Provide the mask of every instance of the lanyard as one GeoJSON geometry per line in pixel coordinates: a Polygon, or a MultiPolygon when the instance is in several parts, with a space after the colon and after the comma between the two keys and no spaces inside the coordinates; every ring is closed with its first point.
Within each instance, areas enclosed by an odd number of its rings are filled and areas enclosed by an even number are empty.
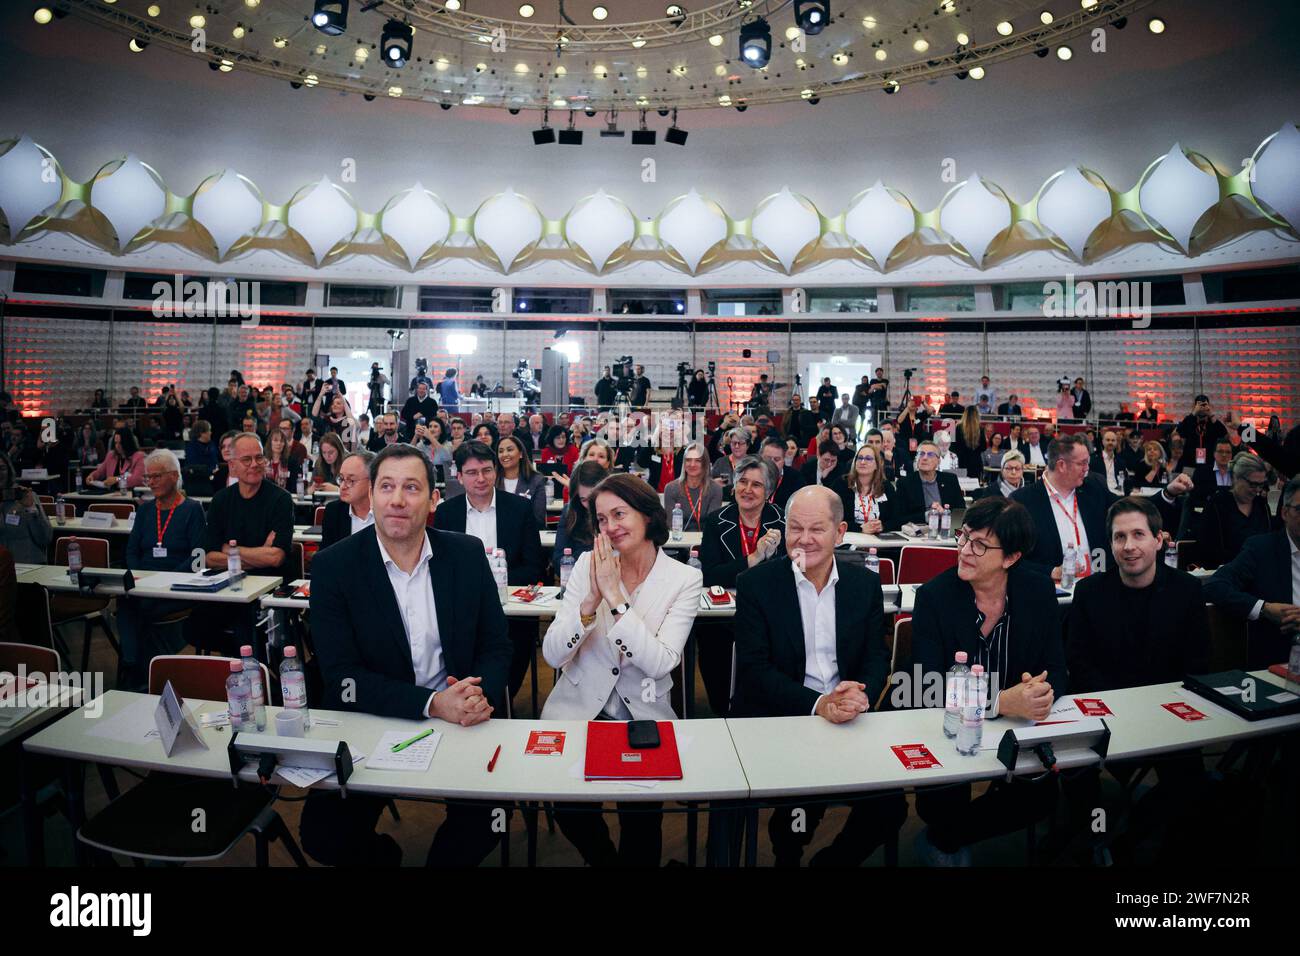
{"type": "Polygon", "coordinates": [[[683,479],[682,489],[686,498],[690,515],[690,520],[695,521],[697,528],[699,525],[703,501],[705,496],[705,487],[701,487],[698,501],[693,500],[690,491],[689,487],[685,484],[683,479]]]}
{"type": "Polygon", "coordinates": [[[864,497],[860,492],[855,492],[857,501],[858,511],[861,517],[860,524],[864,526],[878,513],[878,506],[875,500],[874,494],[869,494],[864,497]]]}
{"type": "Polygon", "coordinates": [[[1076,545],[1081,545],[1081,538],[1077,519],[1078,511],[1078,498],[1076,493],[1073,502],[1073,515],[1066,511],[1058,494],[1052,494],[1052,501],[1071,522],[1076,536],[1076,545]]]}
{"type": "Polygon", "coordinates": [[[157,546],[162,547],[165,534],[176,511],[179,505],[179,500],[169,510],[166,523],[162,522],[160,511],[156,507],[155,511],[157,528],[157,546]]]}
{"type": "Polygon", "coordinates": [[[752,530],[752,534],[743,525],[738,523],[740,531],[743,557],[747,557],[756,551],[762,524],[755,526],[752,530]]]}
{"type": "Polygon", "coordinates": [[[661,455],[661,474],[658,491],[662,492],[668,482],[671,481],[674,473],[674,456],[672,450],[666,453],[661,455]]]}

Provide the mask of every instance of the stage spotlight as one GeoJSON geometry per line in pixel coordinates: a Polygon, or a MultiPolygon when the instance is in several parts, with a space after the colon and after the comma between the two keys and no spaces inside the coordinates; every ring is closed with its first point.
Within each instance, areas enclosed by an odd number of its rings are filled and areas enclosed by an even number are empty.
{"type": "Polygon", "coordinates": [[[1073,55],[1073,52],[1071,47],[1067,45],[1063,45],[1057,48],[1056,53],[1059,60],[1063,61],[1067,61],[1071,59],[1073,55]]]}
{"type": "Polygon", "coordinates": [[[516,107],[507,108],[510,115],[518,115],[520,112],[520,108],[516,107]]]}
{"type": "Polygon", "coordinates": [[[376,98],[376,94],[365,93],[367,94],[363,94],[363,99],[367,102],[373,102],[376,98]]]}
{"type": "Polygon", "coordinates": [[[795,0],[795,21],[807,36],[812,36],[819,34],[830,21],[830,0],[795,0]]]}
{"type": "Polygon", "coordinates": [[[148,45],[148,41],[145,39],[137,37],[133,37],[128,44],[130,51],[134,53],[141,53],[148,45]]]}
{"type": "Polygon", "coordinates": [[[886,95],[891,95],[897,92],[900,88],[899,83],[895,80],[890,79],[883,88],[886,95]]]}
{"type": "Polygon", "coordinates": [[[441,102],[439,105],[442,110],[447,111],[452,108],[452,104],[449,102],[441,102]]]}
{"type": "Polygon", "coordinates": [[[346,31],[348,15],[348,0],[316,0],[314,10],[311,19],[312,25],[321,32],[330,36],[340,36],[346,31]]]}
{"type": "Polygon", "coordinates": [[[1151,33],[1159,35],[1164,33],[1166,29],[1166,23],[1161,17],[1153,17],[1148,20],[1148,28],[1151,33]]]}
{"type": "Polygon", "coordinates": [[[742,102],[735,104],[735,109],[739,112],[744,112],[747,108],[747,103],[742,102]]]}
{"type": "Polygon", "coordinates": [[[390,19],[384,26],[381,37],[381,46],[384,62],[392,67],[401,68],[408,62],[411,56],[414,32],[410,25],[397,20],[390,19]]]}
{"type": "Polygon", "coordinates": [[[1118,30],[1123,30],[1127,25],[1127,16],[1122,16],[1112,22],[1113,27],[1118,30]]]}
{"type": "Polygon", "coordinates": [[[673,115],[672,124],[665,133],[665,141],[673,145],[684,146],[687,140],[688,132],[677,127],[677,110],[673,109],[672,113],[673,115]]]}
{"type": "Polygon", "coordinates": [[[1044,47],[1040,47],[1035,50],[1034,53],[1037,57],[1042,58],[1048,56],[1049,52],[1048,48],[1044,47]]]}
{"type": "Polygon", "coordinates": [[[670,110],[666,108],[659,108],[657,111],[658,115],[662,117],[666,117],[670,115],[670,110]]]}
{"type": "Polygon", "coordinates": [[[670,4],[665,11],[665,15],[672,24],[676,27],[680,27],[687,15],[687,10],[679,4],[670,4]]]}
{"type": "Polygon", "coordinates": [[[750,68],[761,69],[770,62],[772,47],[771,29],[766,19],[760,17],[750,22],[743,24],[740,29],[740,57],[750,68]]]}

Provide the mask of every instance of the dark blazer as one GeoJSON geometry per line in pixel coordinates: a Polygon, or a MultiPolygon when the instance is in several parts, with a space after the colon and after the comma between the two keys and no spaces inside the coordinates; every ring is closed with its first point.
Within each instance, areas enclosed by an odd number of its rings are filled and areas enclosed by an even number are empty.
{"type": "Polygon", "coordinates": [[[1266,501],[1260,498],[1253,499],[1250,518],[1244,531],[1244,539],[1239,540],[1236,528],[1241,518],[1231,489],[1225,488],[1216,492],[1206,503],[1194,536],[1198,543],[1197,553],[1203,566],[1210,568],[1219,567],[1235,558],[1246,540],[1256,535],[1269,533],[1275,526],[1266,501]]]}
{"type": "MultiPolygon", "coordinates": [[[[893,485],[887,481],[883,483],[882,496],[878,501],[883,531],[897,531],[903,522],[899,517],[899,508],[897,491],[893,485]]],[[[848,523],[848,532],[858,532],[862,530],[860,515],[856,511],[856,495],[846,484],[842,483],[835,489],[840,496],[844,512],[844,520],[848,523]]]]}
{"type": "MultiPolygon", "coordinates": [[[[704,586],[736,587],[738,575],[748,569],[748,560],[744,554],[739,527],[739,512],[734,502],[729,502],[705,517],[700,552],[704,586]]],[[[765,504],[760,517],[760,538],[773,528],[782,532],[782,541],[773,559],[785,555],[784,522],[783,513],[772,504],[765,504]]]]}
{"type": "MultiPolygon", "coordinates": [[[[638,449],[637,460],[638,467],[645,469],[649,472],[648,483],[657,490],[663,473],[662,449],[647,446],[638,449]]],[[[674,480],[681,477],[684,460],[684,448],[673,449],[673,476],[668,480],[674,480]]]]}
{"type": "MultiPolygon", "coordinates": [[[[926,503],[919,472],[912,471],[897,481],[895,486],[898,499],[895,509],[900,523],[921,522],[926,521],[926,503]]],[[[936,477],[939,487],[941,503],[950,506],[954,512],[965,508],[965,502],[957,476],[949,472],[938,472],[936,477]]]]}
{"type": "MultiPolygon", "coordinates": [[[[498,489],[496,493],[497,520],[496,525],[497,547],[504,551],[508,567],[508,583],[513,586],[532,585],[541,580],[546,561],[541,547],[539,530],[534,516],[532,503],[528,500],[498,489]]],[[[447,500],[438,507],[434,514],[434,528],[465,534],[468,497],[462,494],[447,500]]]]}
{"type": "Polygon", "coordinates": [[[1004,402],[999,405],[997,409],[997,415],[1004,417],[1018,417],[1022,416],[1022,406],[1018,403],[1012,404],[1009,402],[1004,402]]]}
{"type": "MultiPolygon", "coordinates": [[[[1010,612],[1008,655],[1008,674],[999,675],[999,690],[1018,684],[1025,671],[1035,676],[1045,671],[1057,699],[1067,691],[1066,659],[1061,636],[1061,616],[1052,581],[1021,560],[1008,573],[1008,601],[1010,612]]],[[[973,587],[959,578],[957,568],[949,568],[917,590],[912,624],[912,657],[921,674],[945,674],[952,665],[956,651],[966,651],[973,663],[980,645],[975,624],[977,612],[973,587]]]]}
{"type": "MultiPolygon", "coordinates": [[[[1259,600],[1271,603],[1292,603],[1291,558],[1287,531],[1282,529],[1265,535],[1258,535],[1247,539],[1240,552],[1231,562],[1220,567],[1203,585],[1206,598],[1232,616],[1244,620],[1259,600]]],[[[1264,620],[1260,619],[1248,625],[1247,667],[1252,668],[1264,667],[1288,660],[1290,641],[1276,626],[1264,620]]]]}
{"type": "Polygon", "coordinates": [[[1229,467],[1229,484],[1222,486],[1218,485],[1215,463],[1211,460],[1205,464],[1196,466],[1193,471],[1192,476],[1193,485],[1192,500],[1196,505],[1202,505],[1209,501],[1220,489],[1230,489],[1232,485],[1231,476],[1231,467],[1229,467]]]}
{"type": "Polygon", "coordinates": [[[972,447],[966,443],[960,426],[953,429],[954,437],[951,447],[952,452],[956,455],[959,467],[966,470],[968,476],[977,478],[983,475],[983,463],[982,454],[989,447],[982,430],[976,446],[972,447]]]}
{"type": "Polygon", "coordinates": [[[325,505],[322,520],[322,538],[319,550],[323,550],[351,535],[350,505],[336,498],[325,505]]]}
{"type": "MultiPolygon", "coordinates": [[[[803,486],[817,485],[817,473],[820,466],[817,455],[813,455],[806,460],[799,470],[799,475],[803,486]]],[[[840,483],[840,476],[846,468],[842,459],[837,459],[837,463],[828,476],[823,480],[823,484],[831,487],[834,491],[840,483]]]]}
{"type": "MultiPolygon", "coordinates": [[[[396,598],[380,555],[375,528],[371,527],[319,552],[313,563],[312,593],[310,601],[313,639],[323,672],[325,706],[405,719],[423,719],[431,690],[415,685],[410,648],[396,598]],[[355,692],[342,695],[344,685],[355,692]]],[[[482,677],[482,690],[495,707],[503,703],[512,648],[498,594],[484,551],[476,538],[430,529],[428,533],[433,555],[430,571],[440,640],[449,677],[482,677]]]]}
{"type": "Polygon", "coordinates": [[[1209,625],[1201,583],[1190,574],[1169,567],[1158,558],[1147,620],[1125,620],[1115,612],[1123,607],[1125,587],[1116,569],[1090,576],[1078,582],[1066,623],[1065,645],[1071,686],[1085,693],[1179,680],[1189,673],[1204,673],[1208,665],[1210,650],[1209,625]]]}
{"type": "MultiPolygon", "coordinates": [[[[516,485],[516,491],[512,493],[525,499],[530,503],[534,517],[539,530],[545,527],[547,514],[546,510],[545,485],[548,479],[545,475],[535,471],[530,479],[526,480],[520,479],[516,485]]],[[[505,479],[498,477],[498,493],[503,491],[502,483],[505,479]]]]}
{"type": "MultiPolygon", "coordinates": [[[[1046,480],[1039,480],[1016,491],[1011,497],[1028,509],[1036,531],[1034,549],[1024,556],[1026,561],[1036,565],[1041,573],[1048,573],[1063,563],[1064,554],[1053,512],[1054,507],[1047,490],[1048,486],[1046,480]]],[[[1105,530],[1105,513],[1115,499],[1102,482],[1089,478],[1077,489],[1078,515],[1086,534],[1090,549],[1103,548],[1105,553],[1105,568],[1111,568],[1114,562],[1105,530]]]]}
{"type": "MultiPolygon", "coordinates": [[[[789,559],[769,561],[741,574],[737,580],[736,643],[737,683],[732,716],[802,716],[811,714],[820,693],[803,685],[806,668],[805,640],[795,578],[789,559]]],[[[863,567],[837,561],[839,579],[835,591],[836,655],[840,679],[863,683],[873,706],[888,680],[889,656],[883,638],[883,601],[879,576],[863,567]]]]}
{"type": "Polygon", "coordinates": [[[799,470],[789,466],[783,466],[780,482],[777,487],[772,502],[784,512],[789,499],[795,492],[805,486],[799,470]]]}

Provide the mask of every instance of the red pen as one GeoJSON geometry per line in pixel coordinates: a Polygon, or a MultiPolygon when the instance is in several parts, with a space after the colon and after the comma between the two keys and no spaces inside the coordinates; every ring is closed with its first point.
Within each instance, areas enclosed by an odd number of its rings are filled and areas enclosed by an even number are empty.
{"type": "Polygon", "coordinates": [[[499,744],[495,750],[494,754],[487,766],[487,771],[492,772],[493,771],[501,750],[501,746],[499,744]]]}

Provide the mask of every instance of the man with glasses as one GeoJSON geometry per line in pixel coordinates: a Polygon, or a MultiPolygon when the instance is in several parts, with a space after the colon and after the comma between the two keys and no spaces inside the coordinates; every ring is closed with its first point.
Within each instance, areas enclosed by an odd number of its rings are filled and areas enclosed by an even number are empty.
{"type": "Polygon", "coordinates": [[[1247,539],[1257,535],[1268,534],[1275,526],[1267,501],[1272,485],[1267,464],[1255,454],[1243,452],[1232,461],[1230,472],[1233,481],[1230,487],[1218,490],[1208,501],[1201,515],[1195,538],[1199,542],[1198,557],[1205,567],[1215,568],[1232,560],[1239,554],[1247,539]]]}
{"type": "Polygon", "coordinates": [[[1231,489],[1234,482],[1232,464],[1235,449],[1232,442],[1227,436],[1216,441],[1212,462],[1197,466],[1192,473],[1193,491],[1189,500],[1194,505],[1204,505],[1221,489],[1231,489]]]}
{"type": "MultiPolygon", "coordinates": [[[[140,503],[126,546],[125,566],[132,571],[186,572],[190,570],[193,549],[202,547],[205,523],[202,506],[182,494],[180,464],[173,451],[160,448],[147,456],[144,465],[144,480],[153,498],[140,503]]],[[[153,626],[158,620],[192,605],[180,601],[137,598],[129,594],[117,599],[117,621],[121,647],[122,690],[144,690],[147,685],[148,664],[154,655],[176,653],[184,644],[183,639],[164,644],[153,626]]]]}
{"type": "Polygon", "coordinates": [[[1219,568],[1204,585],[1206,598],[1235,618],[1248,620],[1247,667],[1258,668],[1288,660],[1290,642],[1300,633],[1300,476],[1288,480],[1282,493],[1281,510],[1284,529],[1248,538],[1238,555],[1229,563],[1219,568]]]}
{"type": "MultiPolygon", "coordinates": [[[[208,567],[226,570],[230,553],[238,552],[245,573],[275,576],[292,581],[289,563],[293,533],[293,500],[291,494],[264,479],[268,461],[257,435],[244,433],[232,440],[231,472],[238,482],[218,492],[212,499],[203,542],[208,567]]],[[[241,644],[252,642],[251,621],[246,613],[223,613],[216,604],[212,612],[205,611],[203,617],[207,632],[234,623],[238,637],[233,643],[218,648],[224,653],[236,651],[241,644]]]]}
{"type": "Polygon", "coordinates": [[[339,497],[325,506],[322,522],[321,550],[374,524],[375,518],[371,506],[371,493],[369,473],[369,464],[376,455],[368,451],[359,451],[347,455],[339,467],[339,497]]]}
{"type": "Polygon", "coordinates": [[[939,446],[935,442],[926,440],[918,445],[915,460],[915,471],[899,479],[896,486],[899,501],[898,512],[902,523],[926,523],[929,511],[942,512],[946,504],[953,511],[964,509],[965,503],[957,476],[953,472],[939,472],[940,456],[939,446]]]}
{"type": "MultiPolygon", "coordinates": [[[[499,548],[504,552],[508,570],[508,582],[512,587],[532,585],[541,582],[545,561],[531,501],[497,488],[498,468],[495,453],[484,443],[470,440],[457,449],[454,459],[465,493],[447,499],[434,511],[434,528],[477,536],[487,553],[499,548]]],[[[536,620],[512,619],[509,630],[514,647],[509,676],[509,691],[511,700],[521,686],[533,659],[538,631],[536,620]]]]}
{"type": "MultiPolygon", "coordinates": [[[[1052,582],[1024,560],[1034,547],[1035,527],[1024,507],[1006,498],[987,498],[967,509],[958,539],[958,564],[917,589],[912,627],[912,658],[927,681],[935,674],[941,683],[957,652],[964,652],[970,664],[981,664],[989,676],[988,715],[1043,720],[1066,687],[1066,662],[1061,636],[1061,619],[1052,582]]],[[[1056,780],[1050,776],[1043,784],[997,781],[972,802],[970,785],[918,790],[915,807],[929,828],[917,837],[917,851],[930,865],[970,865],[970,844],[1019,829],[1049,814],[1056,796],[1056,780]]],[[[990,729],[985,736],[999,737],[1001,731],[990,729]]]]}

